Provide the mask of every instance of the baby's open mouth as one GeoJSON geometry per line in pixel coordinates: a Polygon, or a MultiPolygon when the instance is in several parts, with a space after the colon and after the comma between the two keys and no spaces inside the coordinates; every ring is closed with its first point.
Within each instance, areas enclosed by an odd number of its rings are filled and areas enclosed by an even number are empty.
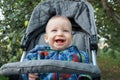
{"type": "Polygon", "coordinates": [[[66,41],[63,39],[59,39],[55,40],[57,43],[64,43],[66,41]]]}

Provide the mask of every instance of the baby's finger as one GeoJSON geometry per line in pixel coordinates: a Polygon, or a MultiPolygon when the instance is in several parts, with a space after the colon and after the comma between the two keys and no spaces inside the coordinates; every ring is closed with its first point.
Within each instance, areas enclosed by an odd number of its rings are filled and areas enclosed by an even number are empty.
{"type": "Polygon", "coordinates": [[[34,79],[38,78],[38,74],[36,73],[32,73],[28,74],[29,79],[30,78],[34,78],[32,79],[36,78],[34,79]]]}
{"type": "Polygon", "coordinates": [[[29,80],[36,80],[36,78],[29,78],[29,80]]]}

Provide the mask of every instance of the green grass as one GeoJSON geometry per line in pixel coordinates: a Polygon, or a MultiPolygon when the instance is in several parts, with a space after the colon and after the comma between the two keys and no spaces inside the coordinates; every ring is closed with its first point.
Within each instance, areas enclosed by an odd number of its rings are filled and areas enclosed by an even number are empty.
{"type": "Polygon", "coordinates": [[[120,53],[118,52],[115,53],[116,57],[112,57],[111,53],[110,55],[109,52],[104,53],[101,51],[100,51],[97,57],[97,61],[98,65],[101,70],[101,80],[120,80],[120,53]]]}

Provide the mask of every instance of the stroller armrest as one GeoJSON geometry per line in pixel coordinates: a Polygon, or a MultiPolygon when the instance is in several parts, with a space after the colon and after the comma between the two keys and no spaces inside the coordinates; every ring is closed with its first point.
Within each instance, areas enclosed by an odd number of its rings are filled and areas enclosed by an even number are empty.
{"type": "Polygon", "coordinates": [[[33,60],[33,61],[17,62],[4,64],[0,69],[0,75],[13,75],[17,74],[30,73],[41,73],[39,72],[44,73],[55,72],[59,73],[57,72],[62,73],[67,73],[72,74],[70,73],[81,74],[86,74],[90,75],[94,77],[95,76],[100,76],[100,71],[98,67],[91,64],[82,63],[74,62],[63,61],[57,60],[33,60]]]}

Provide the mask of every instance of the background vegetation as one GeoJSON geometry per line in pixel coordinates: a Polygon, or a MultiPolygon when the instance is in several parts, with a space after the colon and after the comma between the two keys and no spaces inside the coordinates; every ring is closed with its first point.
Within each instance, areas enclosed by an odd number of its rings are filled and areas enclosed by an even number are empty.
{"type": "MultiPolygon", "coordinates": [[[[105,80],[119,80],[120,78],[120,68],[117,66],[120,66],[120,59],[117,57],[120,56],[120,38],[119,34],[120,30],[120,5],[120,0],[88,0],[93,6],[95,11],[95,15],[96,25],[98,30],[98,34],[99,38],[103,37],[105,38],[105,42],[106,43],[102,42],[102,50],[101,48],[98,52],[98,59],[97,57],[98,65],[99,65],[102,72],[102,79],[105,80]],[[108,44],[105,46],[104,48],[104,44],[108,44]]],[[[21,54],[22,56],[22,51],[20,47],[20,45],[21,39],[24,34],[30,17],[34,7],[40,2],[45,0],[33,0],[35,1],[29,0],[0,0],[0,8],[4,16],[3,18],[1,14],[0,17],[0,57],[1,55],[0,62],[0,66],[5,63],[16,61],[19,61],[21,54]]],[[[0,79],[4,80],[1,76],[0,79]]]]}

